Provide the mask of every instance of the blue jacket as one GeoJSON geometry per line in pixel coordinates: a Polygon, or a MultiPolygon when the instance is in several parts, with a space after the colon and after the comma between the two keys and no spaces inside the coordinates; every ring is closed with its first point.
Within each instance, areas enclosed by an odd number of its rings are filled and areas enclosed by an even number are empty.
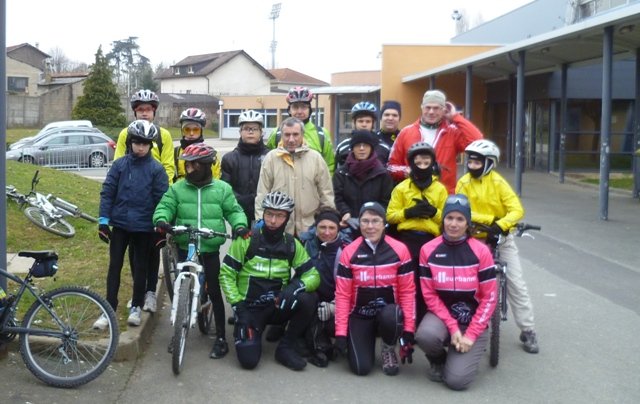
{"type": "Polygon", "coordinates": [[[99,217],[109,219],[109,225],[121,228],[129,232],[153,232],[153,227],[152,217],[156,206],[168,188],[168,177],[162,165],[152,158],[151,154],[141,157],[136,157],[132,154],[128,154],[123,157],[114,161],[103,184],[101,193],[99,217]]]}

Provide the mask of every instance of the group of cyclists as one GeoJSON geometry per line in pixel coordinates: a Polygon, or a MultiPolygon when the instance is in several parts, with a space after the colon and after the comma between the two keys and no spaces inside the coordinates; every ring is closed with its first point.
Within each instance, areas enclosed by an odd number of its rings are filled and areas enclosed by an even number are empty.
{"type": "MultiPolygon", "coordinates": [[[[101,194],[99,236],[111,245],[106,297],[115,309],[124,252],[128,244],[134,285],[128,324],[138,325],[141,311],[155,312],[159,249],[173,225],[191,225],[223,232],[229,222],[234,237],[222,262],[218,252],[223,239],[200,240],[198,245],[214,310],[216,338],[209,357],[222,359],[229,351],[224,329],[225,313],[222,295],[233,308],[233,337],[237,358],[242,368],[255,369],[261,358],[263,333],[268,341],[278,341],[274,358],[289,369],[302,370],[308,362],[323,368],[340,355],[346,357],[353,374],[367,375],[376,364],[376,339],[380,336],[382,371],[389,376],[399,374],[399,363],[412,363],[415,344],[424,352],[429,363],[428,378],[456,390],[466,389],[475,377],[489,337],[488,325],[498,298],[493,256],[483,240],[502,234],[508,241],[501,245],[501,256],[509,265],[508,296],[526,353],[539,351],[533,320],[533,311],[513,237],[508,233],[525,214],[519,198],[496,169],[500,158],[499,148],[459,113],[442,91],[430,90],[423,95],[420,117],[412,124],[400,130],[401,106],[397,101],[385,101],[380,109],[368,101],[358,102],[352,109],[353,132],[334,149],[329,132],[311,121],[313,93],[304,87],[293,87],[287,94],[289,118],[263,142],[264,118],[254,110],[243,111],[239,117],[240,137],[236,148],[219,159],[215,150],[203,142],[206,115],[196,107],[185,110],[180,117],[183,136],[175,151],[164,135],[166,131],[152,124],[158,104],[157,94],[145,89],[134,94],[131,104],[136,119],[120,136],[117,149],[123,151],[110,170],[101,194]],[[293,171],[310,154],[321,163],[319,175],[306,170],[293,171]],[[466,172],[457,182],[456,155],[465,152],[466,172]],[[281,171],[262,170],[266,159],[283,165],[281,171]],[[298,200],[322,194],[323,202],[314,206],[298,200]],[[312,183],[317,189],[297,194],[300,184],[312,183]],[[484,224],[490,232],[472,232],[474,222],[484,224]],[[158,180],[157,172],[164,167],[165,181],[158,180]],[[301,142],[295,142],[295,130],[301,132],[301,142]],[[275,182],[273,175],[289,177],[275,182]],[[318,184],[317,177],[332,179],[318,184]],[[299,218],[311,218],[300,226],[299,218]]],[[[175,238],[180,254],[186,254],[186,240],[175,238]]]]}

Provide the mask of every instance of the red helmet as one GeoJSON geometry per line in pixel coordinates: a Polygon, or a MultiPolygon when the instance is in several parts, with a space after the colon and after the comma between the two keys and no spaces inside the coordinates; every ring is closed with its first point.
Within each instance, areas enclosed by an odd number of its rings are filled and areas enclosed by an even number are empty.
{"type": "Polygon", "coordinates": [[[179,159],[187,161],[196,161],[200,163],[207,164],[215,164],[217,152],[214,148],[204,143],[196,143],[186,147],[183,152],[179,159]]]}
{"type": "Polygon", "coordinates": [[[297,102],[311,103],[313,96],[313,94],[308,88],[300,86],[296,86],[289,90],[288,94],[286,98],[288,104],[291,104],[297,102]]]}

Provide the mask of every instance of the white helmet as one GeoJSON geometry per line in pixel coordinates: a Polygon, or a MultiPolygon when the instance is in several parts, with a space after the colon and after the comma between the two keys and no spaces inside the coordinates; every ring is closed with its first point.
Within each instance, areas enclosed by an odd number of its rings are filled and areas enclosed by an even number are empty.
{"type": "Polygon", "coordinates": [[[245,110],[239,115],[238,124],[239,126],[245,123],[259,123],[263,128],[264,124],[264,119],[262,114],[256,111],[252,110],[245,110]]]}
{"type": "Polygon", "coordinates": [[[468,145],[465,149],[465,153],[468,155],[473,154],[478,154],[484,157],[486,161],[482,175],[483,176],[490,172],[493,167],[497,165],[499,161],[500,155],[500,151],[498,147],[494,142],[484,139],[474,141],[468,145]]]}

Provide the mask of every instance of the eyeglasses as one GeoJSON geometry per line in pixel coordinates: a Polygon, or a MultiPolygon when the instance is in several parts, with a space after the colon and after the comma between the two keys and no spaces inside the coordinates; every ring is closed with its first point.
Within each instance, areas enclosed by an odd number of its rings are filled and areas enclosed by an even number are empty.
{"type": "Polygon", "coordinates": [[[281,212],[277,212],[268,211],[268,210],[264,212],[264,217],[268,219],[272,219],[274,218],[278,220],[283,220],[287,218],[287,213],[281,212]]]}
{"type": "Polygon", "coordinates": [[[251,133],[255,132],[259,132],[262,130],[258,127],[249,127],[244,126],[241,130],[245,132],[251,133]]]}
{"type": "Polygon", "coordinates": [[[360,224],[364,226],[370,226],[368,225],[378,226],[382,224],[383,222],[383,220],[379,218],[375,218],[373,219],[360,219],[360,224]]]}
{"type": "Polygon", "coordinates": [[[456,194],[450,196],[446,199],[445,204],[446,205],[452,204],[453,205],[457,204],[465,207],[469,206],[469,202],[468,198],[464,195],[460,194],[456,194]]]}

